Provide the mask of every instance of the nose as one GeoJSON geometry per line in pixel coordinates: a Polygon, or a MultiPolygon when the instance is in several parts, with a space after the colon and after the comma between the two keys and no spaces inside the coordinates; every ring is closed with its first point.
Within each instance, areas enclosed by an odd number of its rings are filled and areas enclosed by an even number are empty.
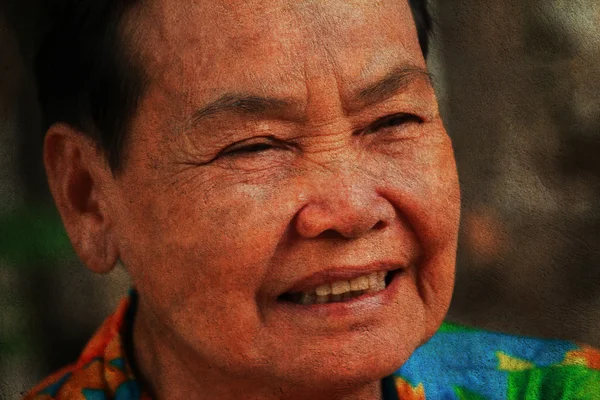
{"type": "Polygon", "coordinates": [[[391,224],[396,216],[396,211],[393,205],[385,198],[379,194],[373,180],[361,179],[358,173],[352,174],[332,174],[326,179],[320,181],[307,197],[306,203],[297,214],[295,221],[296,229],[299,235],[306,238],[329,237],[341,237],[347,239],[359,238],[372,232],[383,230],[391,224]]]}

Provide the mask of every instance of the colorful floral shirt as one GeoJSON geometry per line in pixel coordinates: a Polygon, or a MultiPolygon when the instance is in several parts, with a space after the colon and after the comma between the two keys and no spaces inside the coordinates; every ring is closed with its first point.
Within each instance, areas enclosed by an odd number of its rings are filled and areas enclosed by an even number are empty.
{"type": "Polygon", "coordinates": [[[444,323],[430,341],[416,350],[408,361],[394,374],[399,381],[398,389],[404,393],[403,399],[483,400],[600,400],[600,351],[584,344],[561,340],[527,337],[491,332],[448,323],[444,323]]]}
{"type": "MultiPolygon", "coordinates": [[[[429,342],[417,349],[408,362],[392,375],[382,379],[382,396],[384,400],[591,400],[600,400],[600,351],[585,345],[568,341],[533,338],[492,332],[445,323],[429,342]]],[[[66,367],[47,378],[25,396],[24,400],[73,399],[80,400],[151,400],[135,377],[128,356],[131,346],[131,323],[135,310],[136,293],[132,291],[121,303],[116,312],[105,321],[87,345],[76,363],[66,367]]]]}

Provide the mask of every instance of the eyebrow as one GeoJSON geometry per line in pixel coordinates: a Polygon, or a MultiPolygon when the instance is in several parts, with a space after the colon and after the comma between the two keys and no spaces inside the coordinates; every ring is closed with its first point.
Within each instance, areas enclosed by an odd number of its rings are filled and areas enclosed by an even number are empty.
{"type": "MultiPolygon", "coordinates": [[[[284,98],[266,97],[249,94],[227,93],[194,112],[191,118],[192,127],[196,125],[209,116],[225,112],[253,115],[282,115],[287,114],[292,119],[301,120],[300,111],[303,107],[300,101],[290,98],[284,98]]],[[[345,107],[346,111],[352,111],[381,102],[393,96],[404,89],[413,81],[416,76],[431,77],[424,68],[400,66],[394,69],[383,78],[365,87],[358,89],[352,96],[351,107],[345,107]]]]}
{"type": "Polygon", "coordinates": [[[224,112],[231,112],[241,114],[253,114],[257,115],[262,114],[272,114],[289,112],[291,109],[298,108],[298,102],[292,99],[283,99],[271,97],[265,97],[253,95],[227,93],[214,101],[194,112],[191,119],[192,124],[195,125],[199,123],[204,119],[212,115],[224,112]]]}
{"type": "Polygon", "coordinates": [[[353,99],[352,104],[358,103],[359,107],[352,107],[352,109],[361,108],[381,102],[391,97],[404,90],[415,78],[420,77],[431,79],[430,75],[426,69],[418,67],[408,67],[402,66],[394,69],[382,79],[376,82],[358,90],[356,94],[352,97],[353,99]]]}

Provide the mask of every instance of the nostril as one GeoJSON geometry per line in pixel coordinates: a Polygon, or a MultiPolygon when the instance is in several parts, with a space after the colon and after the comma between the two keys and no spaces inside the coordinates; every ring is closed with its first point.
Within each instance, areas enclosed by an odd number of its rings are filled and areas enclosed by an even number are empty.
{"type": "Polygon", "coordinates": [[[323,239],[338,239],[343,235],[334,229],[327,229],[320,234],[319,237],[323,239]]]}
{"type": "Polygon", "coordinates": [[[381,220],[377,222],[373,227],[374,230],[382,230],[388,225],[383,221],[381,220]]]}

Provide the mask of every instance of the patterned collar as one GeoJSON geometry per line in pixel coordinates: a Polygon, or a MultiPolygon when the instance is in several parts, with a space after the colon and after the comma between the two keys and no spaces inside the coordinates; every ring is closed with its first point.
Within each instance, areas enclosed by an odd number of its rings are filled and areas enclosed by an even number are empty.
{"type": "Polygon", "coordinates": [[[129,295],[120,302],[116,312],[106,319],[87,344],[76,362],[58,371],[45,379],[37,386],[24,396],[24,400],[76,399],[95,400],[113,399],[122,400],[151,400],[150,396],[143,391],[135,377],[129,361],[127,345],[131,343],[131,326],[137,302],[137,293],[131,289],[129,295]]]}

